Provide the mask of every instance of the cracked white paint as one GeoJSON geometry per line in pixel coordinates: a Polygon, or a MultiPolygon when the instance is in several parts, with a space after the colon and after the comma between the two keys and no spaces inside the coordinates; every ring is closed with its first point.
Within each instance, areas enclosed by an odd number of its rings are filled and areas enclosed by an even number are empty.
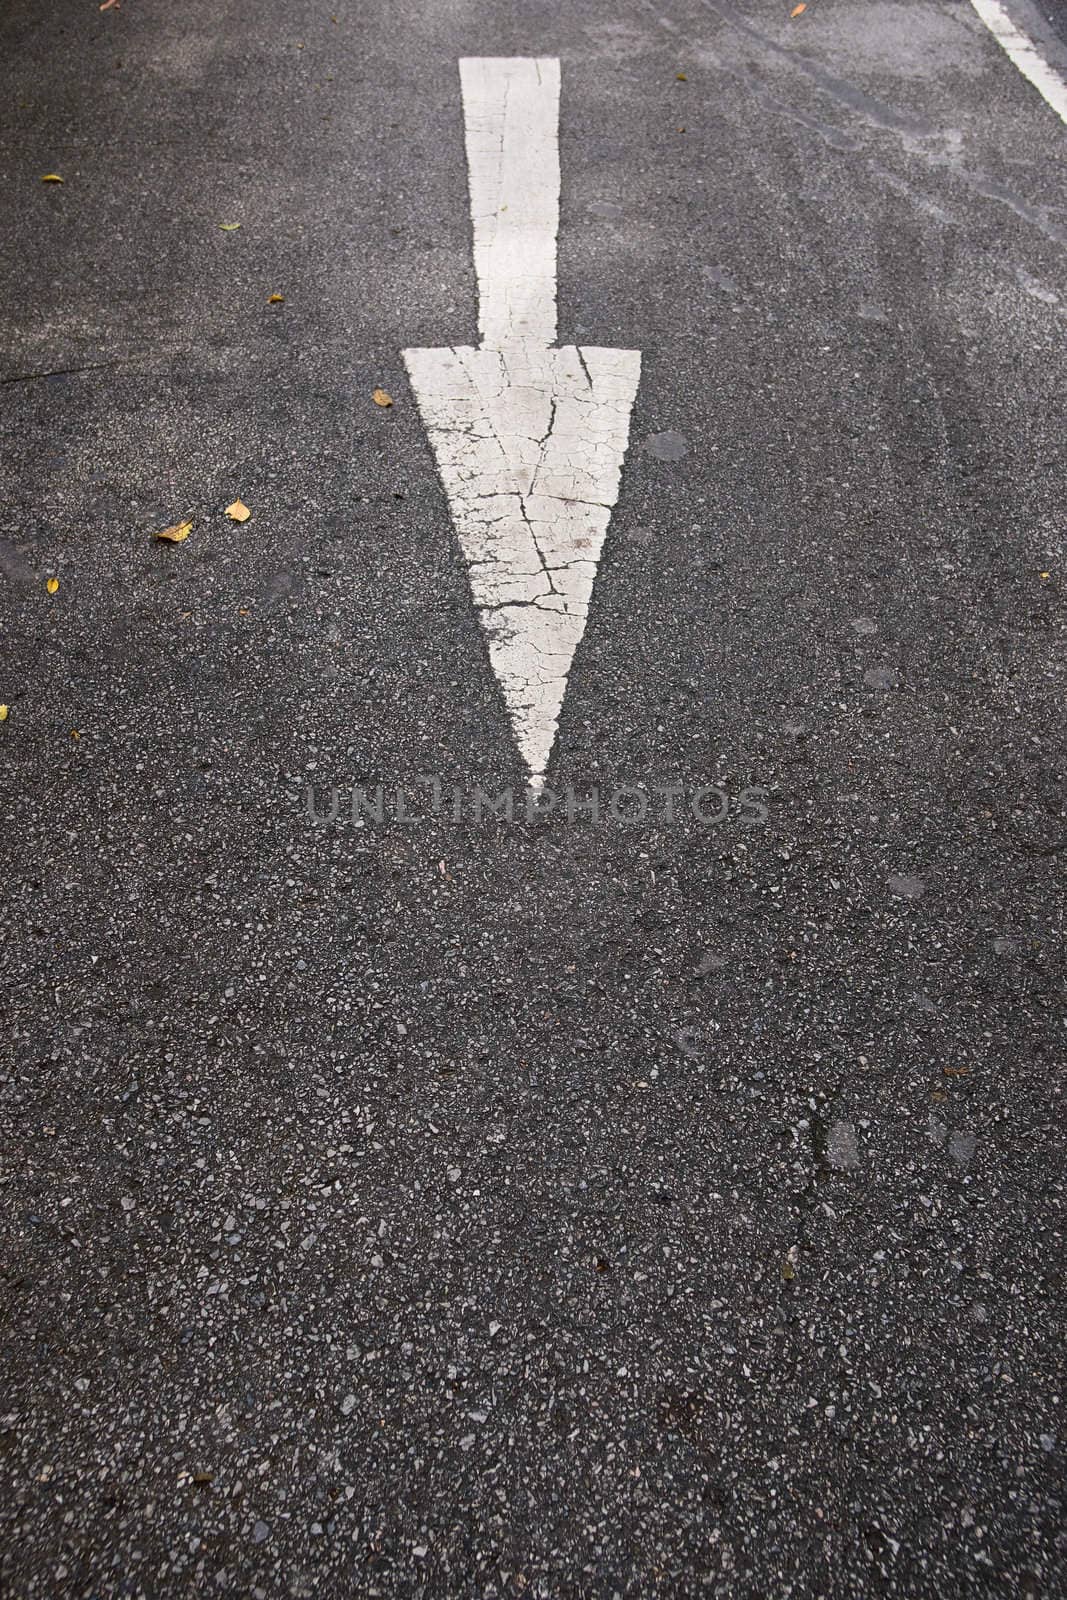
{"type": "Polygon", "coordinates": [[[560,183],[558,140],[560,65],[556,58],[472,58],[459,60],[465,125],[474,261],[479,287],[479,336],[484,347],[495,348],[529,341],[546,348],[556,340],[556,260],[560,183]]]}
{"type": "Polygon", "coordinates": [[[472,590],[522,755],[535,779],[543,777],[553,745],[573,654],[583,634],[596,570],[619,484],[640,368],[639,353],[595,348],[553,347],[556,331],[556,242],[559,192],[558,121],[560,74],[556,59],[464,59],[461,66],[482,346],[404,351],[404,356],[468,565],[472,590]]]}

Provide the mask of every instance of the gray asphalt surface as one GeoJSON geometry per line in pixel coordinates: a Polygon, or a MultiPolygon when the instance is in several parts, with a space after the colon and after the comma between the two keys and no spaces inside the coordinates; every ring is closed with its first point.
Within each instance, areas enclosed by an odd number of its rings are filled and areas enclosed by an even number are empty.
{"type": "Polygon", "coordinates": [[[1017,24],[1033,38],[1039,33],[1041,23],[1048,24],[1053,32],[1057,34],[1063,43],[1067,45],[1067,0],[1023,0],[1010,0],[1010,13],[1017,24]],[[1036,26],[1033,19],[1035,15],[1039,20],[1036,26]]]}
{"type": "Polygon", "coordinates": [[[1067,130],[962,2],[815,0],[792,22],[785,0],[395,0],[121,0],[8,1],[0,21],[0,624],[3,962],[0,1094],[0,1588],[10,1597],[121,1596],[1050,1596],[1063,1594],[1064,639],[1067,130]],[[513,53],[562,59],[560,337],[643,352],[631,448],[564,710],[550,784],[765,788],[768,818],[593,819],[345,821],[354,785],[521,786],[523,776],[400,351],[476,337],[457,57],[513,53]],[[338,821],[315,825],[304,812],[307,783],[342,794],[338,821]],[[185,516],[195,525],[181,546],[150,537],[185,516]]]}
{"type": "Polygon", "coordinates": [[[1039,50],[1042,56],[1062,77],[1067,69],[1067,0],[1006,0],[1005,8],[1014,24],[1039,50]]]}

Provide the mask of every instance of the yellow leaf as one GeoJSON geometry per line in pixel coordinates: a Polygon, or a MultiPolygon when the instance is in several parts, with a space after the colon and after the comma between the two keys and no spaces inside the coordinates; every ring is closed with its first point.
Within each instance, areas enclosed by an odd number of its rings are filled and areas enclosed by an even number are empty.
{"type": "Polygon", "coordinates": [[[392,397],[387,392],[377,387],[373,392],[372,397],[375,404],[383,408],[391,407],[393,403],[392,397]]]}
{"type": "Polygon", "coordinates": [[[52,577],[47,580],[46,585],[46,589],[49,594],[55,594],[60,587],[58,578],[52,577]]]}
{"type": "Polygon", "coordinates": [[[680,72],[676,74],[676,80],[680,82],[687,82],[687,77],[685,73],[680,72]]]}
{"type": "Polygon", "coordinates": [[[228,223],[224,223],[218,224],[223,231],[236,231],[241,227],[241,223],[232,222],[228,223]]]}
{"type": "Polygon", "coordinates": [[[797,4],[790,13],[790,17],[794,18],[802,14],[806,9],[806,0],[801,0],[801,3],[797,4]]]}
{"type": "Polygon", "coordinates": [[[249,508],[238,498],[226,508],[225,513],[233,522],[242,523],[248,520],[251,515],[249,508]]]}
{"type": "Polygon", "coordinates": [[[80,733],[78,729],[73,729],[73,727],[70,731],[70,737],[75,740],[80,739],[80,733]]]}
{"type": "Polygon", "coordinates": [[[284,296],[279,293],[272,293],[268,299],[268,304],[277,304],[284,303],[284,296]]]}
{"type": "Polygon", "coordinates": [[[6,704],[0,704],[0,722],[3,722],[7,720],[9,713],[9,706],[6,704]]]}
{"type": "Polygon", "coordinates": [[[49,173],[42,176],[41,181],[45,183],[63,184],[64,180],[60,175],[53,173],[49,173]]]}
{"type": "Polygon", "coordinates": [[[1038,575],[1042,581],[1048,581],[1051,575],[1049,571],[1043,571],[1038,575]]]}
{"type": "Polygon", "coordinates": [[[185,542],[193,525],[191,520],[185,520],[159,531],[154,535],[157,540],[175,543],[185,542]]]}

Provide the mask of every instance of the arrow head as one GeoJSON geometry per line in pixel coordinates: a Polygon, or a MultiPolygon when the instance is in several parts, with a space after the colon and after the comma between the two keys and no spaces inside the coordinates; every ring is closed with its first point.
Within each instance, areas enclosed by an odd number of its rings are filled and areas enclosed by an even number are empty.
{"type": "Polygon", "coordinates": [[[640,370],[639,352],[568,346],[548,350],[521,346],[503,349],[443,348],[404,351],[404,357],[468,566],[473,598],[487,635],[490,659],[503,690],[519,747],[534,780],[543,779],[553,744],[572,660],[584,630],[596,569],[619,486],[640,370]]]}

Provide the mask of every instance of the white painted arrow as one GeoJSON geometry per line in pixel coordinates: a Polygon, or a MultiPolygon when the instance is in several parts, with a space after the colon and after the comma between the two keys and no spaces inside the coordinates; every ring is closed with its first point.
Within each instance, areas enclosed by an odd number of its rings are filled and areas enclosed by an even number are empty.
{"type": "Polygon", "coordinates": [[[551,753],[572,660],[584,629],[597,566],[618,489],[640,369],[640,353],[570,345],[552,349],[556,339],[556,252],[560,181],[558,138],[560,66],[553,58],[473,58],[460,61],[482,347],[406,350],[404,357],[470,572],[472,594],[487,635],[490,658],[502,687],[521,753],[535,781],[542,780],[551,753]]]}

